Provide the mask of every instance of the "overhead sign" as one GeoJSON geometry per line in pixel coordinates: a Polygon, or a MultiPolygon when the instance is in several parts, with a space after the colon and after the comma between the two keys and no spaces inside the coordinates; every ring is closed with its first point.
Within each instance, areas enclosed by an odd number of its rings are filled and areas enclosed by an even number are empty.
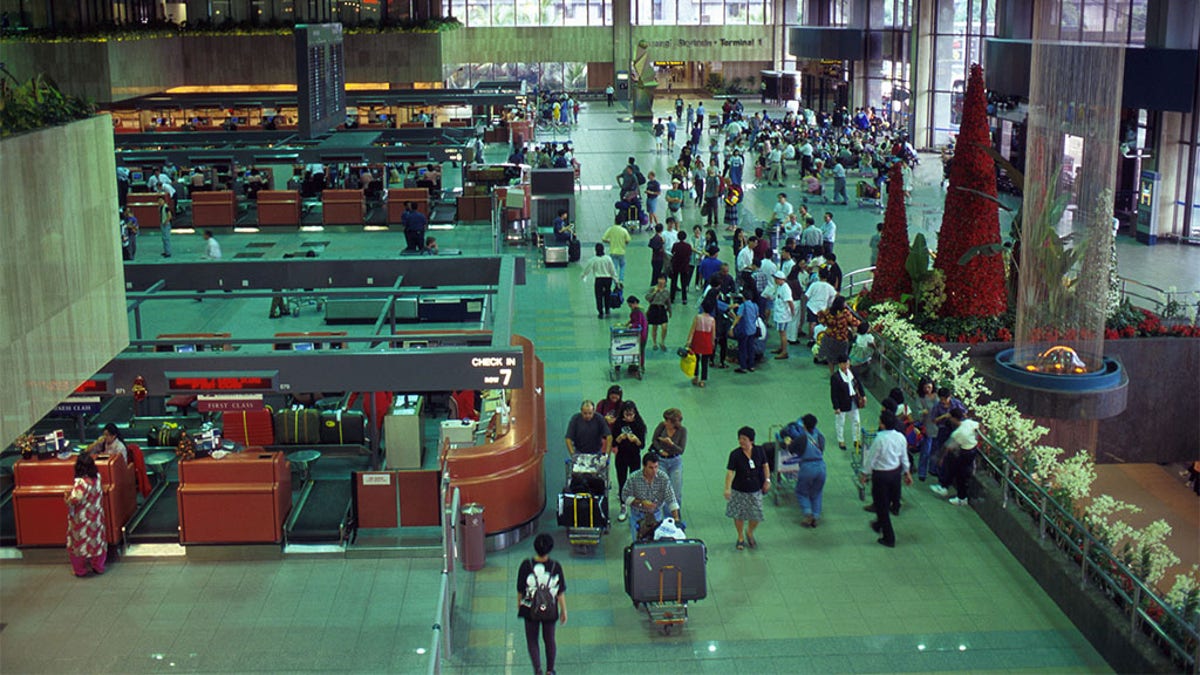
{"type": "Polygon", "coordinates": [[[199,412],[241,412],[262,410],[264,405],[262,394],[203,394],[197,396],[197,408],[199,412]]]}
{"type": "Polygon", "coordinates": [[[254,371],[250,372],[166,372],[168,393],[216,393],[220,392],[243,393],[271,393],[275,391],[277,371],[254,371]]]}
{"type": "Polygon", "coordinates": [[[480,382],[479,389],[492,388],[519,388],[522,384],[522,356],[469,356],[470,367],[473,373],[479,374],[480,382]]]}
{"type": "Polygon", "coordinates": [[[75,415],[86,415],[95,414],[99,412],[101,408],[101,401],[99,396],[81,396],[77,397],[71,397],[55,406],[54,412],[58,414],[75,415]]]}
{"type": "Polygon", "coordinates": [[[112,374],[98,374],[81,383],[75,390],[74,394],[87,395],[109,395],[113,393],[111,390],[112,378],[112,374]]]}

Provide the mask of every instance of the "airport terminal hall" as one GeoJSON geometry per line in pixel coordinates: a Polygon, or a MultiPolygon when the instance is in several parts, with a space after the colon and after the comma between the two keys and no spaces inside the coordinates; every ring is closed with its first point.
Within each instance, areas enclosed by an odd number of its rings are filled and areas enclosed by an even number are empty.
{"type": "Polygon", "coordinates": [[[1200,0],[0,0],[0,327],[0,673],[678,674],[709,673],[1200,673],[1200,0]]]}

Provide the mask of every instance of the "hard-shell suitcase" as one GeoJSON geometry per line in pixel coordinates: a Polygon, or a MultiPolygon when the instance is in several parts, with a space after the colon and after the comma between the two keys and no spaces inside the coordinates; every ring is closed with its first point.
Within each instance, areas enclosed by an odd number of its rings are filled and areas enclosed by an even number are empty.
{"type": "Polygon", "coordinates": [[[268,407],[262,410],[227,412],[222,413],[221,422],[223,426],[223,437],[247,447],[274,445],[275,441],[273,426],[273,415],[272,410],[268,407]]]}
{"type": "Polygon", "coordinates": [[[579,239],[573,236],[568,245],[568,262],[578,262],[581,258],[581,245],[579,239]]]}
{"type": "Polygon", "coordinates": [[[699,600],[707,597],[706,572],[706,548],[703,541],[695,539],[683,540],[666,540],[632,544],[625,549],[624,571],[626,592],[634,602],[641,603],[687,601],[699,600]]]}
{"type": "Polygon", "coordinates": [[[544,249],[544,263],[547,267],[554,266],[566,266],[569,261],[569,250],[567,246],[555,245],[547,245],[544,249]]]}
{"type": "Polygon", "coordinates": [[[314,445],[320,443],[320,411],[314,409],[283,410],[276,413],[274,422],[276,443],[283,445],[314,445]]]}
{"type": "Polygon", "coordinates": [[[335,410],[320,412],[320,420],[319,439],[322,444],[339,445],[362,445],[365,441],[365,415],[359,411],[350,411],[335,410]]]}
{"type": "Polygon", "coordinates": [[[607,497],[603,495],[598,496],[588,493],[571,493],[565,492],[559,494],[557,512],[557,519],[558,525],[572,528],[602,528],[607,527],[609,522],[607,497]]]}

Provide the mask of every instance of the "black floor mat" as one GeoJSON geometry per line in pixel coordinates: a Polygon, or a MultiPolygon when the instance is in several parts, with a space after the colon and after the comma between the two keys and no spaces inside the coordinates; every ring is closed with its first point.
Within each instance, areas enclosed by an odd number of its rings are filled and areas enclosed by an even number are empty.
{"type": "Polygon", "coordinates": [[[129,534],[128,538],[131,543],[156,543],[177,542],[179,538],[179,523],[177,503],[177,491],[179,484],[175,482],[171,482],[140,523],[135,531],[129,534]]]}
{"type": "Polygon", "coordinates": [[[15,546],[17,542],[16,540],[15,519],[14,502],[10,499],[0,510],[0,546],[15,546]]]}
{"type": "Polygon", "coordinates": [[[349,479],[339,480],[315,480],[307,500],[288,537],[288,541],[294,543],[338,543],[340,536],[339,527],[351,498],[352,483],[349,479]]]}
{"type": "Polygon", "coordinates": [[[256,252],[240,252],[232,256],[236,259],[262,259],[265,255],[264,253],[256,252]]]}
{"type": "Polygon", "coordinates": [[[248,248],[271,248],[277,245],[273,242],[251,242],[245,245],[248,248]]]}

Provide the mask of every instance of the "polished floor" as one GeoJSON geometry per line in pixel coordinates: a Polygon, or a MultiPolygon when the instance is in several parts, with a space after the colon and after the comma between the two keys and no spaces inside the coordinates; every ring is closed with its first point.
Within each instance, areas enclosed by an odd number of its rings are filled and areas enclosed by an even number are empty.
{"type": "MultiPolygon", "coordinates": [[[[1109,667],[969,508],[953,508],[921,484],[905,490],[895,550],[877,546],[853,483],[848,457],[832,446],[822,527],[805,530],[790,494],[767,506],[757,550],[738,551],[721,495],[725,462],[739,426],[749,424],[765,436],[771,427],[812,411],[828,436],[833,432],[826,371],[797,346],[788,361],[773,361],[750,376],[717,369],[704,390],[689,386],[672,352],[651,352],[644,381],[623,377],[620,382],[653,426],[664,408],[680,407],[690,436],[684,471],[684,515],[690,535],[708,543],[708,598],[689,605],[689,621],[680,633],[664,636],[652,629],[623,592],[622,559],[627,530],[617,526],[592,556],[573,556],[549,508],[538,525],[555,536],[569,587],[569,622],[559,630],[558,673],[771,673],[1028,671],[1105,672],[1109,667]]],[[[283,561],[205,562],[175,558],[122,561],[100,578],[74,579],[66,564],[0,562],[0,672],[426,672],[440,561],[290,556],[283,561]]],[[[583,398],[600,399],[609,385],[608,328],[624,316],[598,321],[578,266],[545,271],[530,257],[530,282],[518,291],[516,330],[533,338],[546,365],[549,449],[545,469],[551,499],[563,483],[563,429],[583,398]]],[[[528,541],[489,556],[483,571],[461,574],[453,631],[455,649],[443,669],[457,674],[530,672],[521,623],[515,616],[515,573],[532,548],[528,541]]],[[[667,157],[654,154],[649,130],[620,120],[620,110],[588,109],[573,136],[583,168],[579,218],[586,251],[612,219],[613,177],[632,153],[644,169],[665,173],[667,157]]],[[[321,327],[316,311],[270,322],[264,300],[161,303],[146,310],[147,334],[166,331],[184,319],[193,330],[235,329],[241,336],[321,327]]],[[[272,260],[306,242],[323,241],[323,257],[389,256],[404,246],[400,232],[222,235],[226,258],[264,241],[275,246],[253,248],[272,260]]],[[[1200,248],[1143,246],[1121,241],[1122,272],[1149,281],[1200,289],[1200,248]]],[[[878,210],[832,207],[839,229],[837,251],[845,271],[865,266],[878,210]]],[[[935,157],[920,168],[910,219],[914,231],[937,227],[941,198],[935,157]]],[[[488,231],[470,225],[436,233],[442,246],[479,254],[490,251],[488,231]]],[[[644,233],[630,246],[627,293],[641,294],[650,268],[644,233]]],[[[775,189],[749,190],[742,223],[768,216],[775,189]]],[[[176,235],[174,262],[201,261],[199,236],[176,235]]],[[[679,304],[670,323],[669,345],[682,344],[692,311],[679,304]]],[[[157,259],[156,238],[142,237],[142,257],[157,259]]],[[[878,402],[870,401],[864,422],[877,415],[878,402]]],[[[695,209],[688,208],[687,225],[699,222],[695,209]]]]}

